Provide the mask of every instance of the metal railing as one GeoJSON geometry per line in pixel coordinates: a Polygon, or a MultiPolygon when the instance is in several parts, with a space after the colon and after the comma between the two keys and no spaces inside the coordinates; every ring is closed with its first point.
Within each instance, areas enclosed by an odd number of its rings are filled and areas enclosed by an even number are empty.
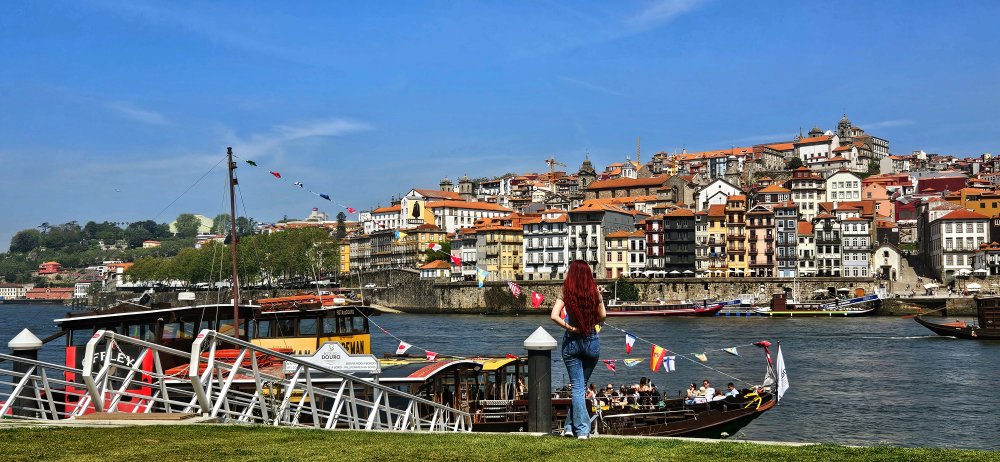
{"type": "Polygon", "coordinates": [[[369,379],[331,369],[206,329],[198,334],[189,353],[104,330],[96,332],[86,345],[82,370],[0,354],[0,366],[13,365],[11,369],[0,368],[0,416],[36,420],[60,420],[93,412],[198,414],[230,422],[332,429],[471,432],[472,419],[470,414],[378,383],[377,378],[369,379]]]}
{"type": "Polygon", "coordinates": [[[80,377],[81,370],[10,355],[0,354],[0,419],[45,420],[62,420],[72,416],[78,406],[85,408],[89,405],[89,399],[81,385],[72,381],[73,377],[80,377]]]}

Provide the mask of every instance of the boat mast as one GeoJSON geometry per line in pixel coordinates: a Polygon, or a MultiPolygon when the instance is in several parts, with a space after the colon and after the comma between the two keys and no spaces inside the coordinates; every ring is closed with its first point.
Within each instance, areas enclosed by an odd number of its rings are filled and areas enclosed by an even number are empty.
{"type": "Polygon", "coordinates": [[[239,283],[237,267],[237,246],[238,238],[236,232],[236,216],[234,190],[237,182],[234,176],[234,172],[237,167],[233,159],[232,147],[227,147],[228,165],[228,173],[231,219],[230,235],[231,245],[232,269],[232,284],[233,304],[234,326],[234,337],[239,338],[239,283]]]}

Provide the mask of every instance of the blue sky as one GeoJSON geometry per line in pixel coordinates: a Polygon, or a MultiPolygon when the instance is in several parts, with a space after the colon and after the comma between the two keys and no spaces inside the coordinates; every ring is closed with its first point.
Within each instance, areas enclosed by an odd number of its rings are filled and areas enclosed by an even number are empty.
{"type": "MultiPolygon", "coordinates": [[[[212,216],[225,210],[221,166],[174,204],[167,206],[223,156],[226,147],[344,204],[366,210],[414,186],[435,187],[442,177],[483,176],[547,169],[542,160],[552,155],[576,168],[587,152],[599,167],[634,154],[636,136],[641,137],[645,157],[657,151],[717,149],[785,139],[814,125],[832,129],[843,111],[869,132],[890,140],[894,154],[917,150],[967,156],[996,151],[1000,130],[1000,37],[994,32],[1000,6],[997,2],[845,1],[830,2],[693,0],[598,2],[337,2],[63,1],[6,2],[0,22],[0,156],[2,162],[0,248],[6,248],[14,231],[46,222],[156,219],[164,223],[187,211],[212,216]]],[[[265,169],[240,168],[243,198],[250,215],[261,221],[304,216],[314,205],[335,214],[339,207],[268,177],[265,169]]]]}

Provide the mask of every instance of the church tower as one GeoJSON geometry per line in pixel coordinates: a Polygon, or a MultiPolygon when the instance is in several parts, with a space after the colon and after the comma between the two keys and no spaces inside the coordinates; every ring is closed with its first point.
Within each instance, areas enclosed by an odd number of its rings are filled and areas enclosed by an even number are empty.
{"type": "Polygon", "coordinates": [[[596,180],[597,175],[592,164],[588,156],[582,164],[578,174],[578,189],[583,192],[592,182],[596,180]]]}
{"type": "Polygon", "coordinates": [[[445,177],[439,184],[440,188],[441,191],[445,191],[450,192],[454,191],[453,186],[453,184],[449,178],[445,177]]]}
{"type": "Polygon", "coordinates": [[[459,193],[464,200],[469,201],[475,201],[475,195],[473,191],[473,182],[467,175],[463,175],[459,180],[459,193]]]}

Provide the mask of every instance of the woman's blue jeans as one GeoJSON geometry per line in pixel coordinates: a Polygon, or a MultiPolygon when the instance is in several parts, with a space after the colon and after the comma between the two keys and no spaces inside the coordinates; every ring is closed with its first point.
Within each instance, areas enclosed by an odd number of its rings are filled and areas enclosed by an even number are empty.
{"type": "Polygon", "coordinates": [[[587,404],[585,398],[587,384],[600,356],[600,341],[598,335],[594,333],[587,337],[577,336],[567,332],[563,337],[562,354],[569,376],[571,385],[572,403],[567,415],[564,431],[577,436],[589,436],[591,427],[587,404]]]}

